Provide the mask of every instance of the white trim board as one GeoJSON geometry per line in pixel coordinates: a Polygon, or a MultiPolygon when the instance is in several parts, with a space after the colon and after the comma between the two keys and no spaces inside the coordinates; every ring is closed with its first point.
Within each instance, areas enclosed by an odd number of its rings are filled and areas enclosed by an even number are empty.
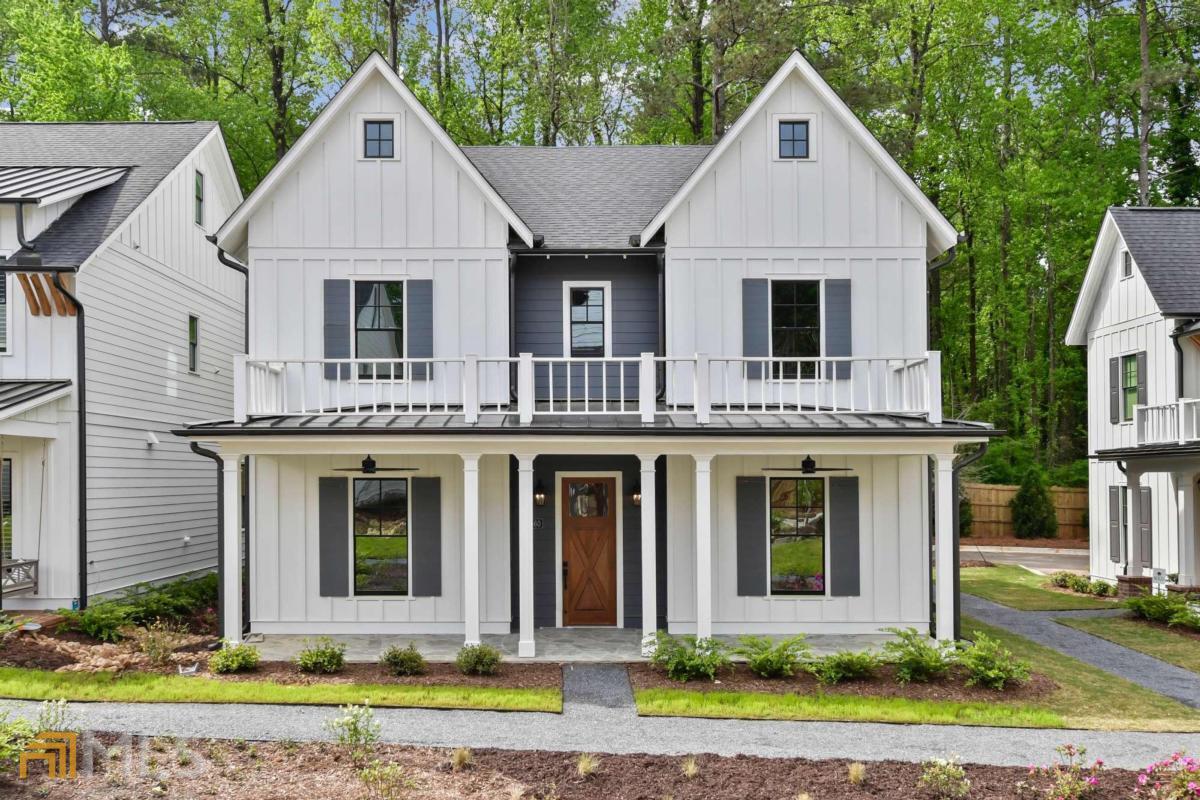
{"type": "MultiPolygon", "coordinates": [[[[554,539],[555,543],[555,627],[563,628],[562,541],[562,479],[567,478],[615,478],[615,484],[613,510],[616,516],[616,591],[617,599],[616,628],[624,628],[623,523],[624,504],[623,483],[623,473],[619,471],[606,471],[585,470],[581,471],[554,471],[555,523],[554,539]]],[[[608,626],[579,626],[583,627],[610,627],[608,626]]]]}
{"type": "Polygon", "coordinates": [[[601,289],[604,294],[604,318],[602,322],[604,358],[612,357],[612,282],[608,280],[589,281],[585,280],[562,281],[563,325],[563,357],[572,357],[570,298],[571,289],[601,289]]]}

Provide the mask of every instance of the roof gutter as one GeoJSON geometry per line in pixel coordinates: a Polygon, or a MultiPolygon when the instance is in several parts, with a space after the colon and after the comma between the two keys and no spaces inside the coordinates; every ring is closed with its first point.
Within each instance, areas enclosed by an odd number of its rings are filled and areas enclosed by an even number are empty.
{"type": "Polygon", "coordinates": [[[25,238],[24,217],[23,211],[26,203],[23,201],[4,201],[10,202],[14,205],[16,213],[16,233],[18,242],[21,248],[30,251],[36,251],[36,246],[25,238]]]}
{"type": "Polygon", "coordinates": [[[204,237],[217,248],[218,262],[242,274],[245,279],[243,315],[244,331],[244,352],[249,355],[250,294],[249,270],[247,266],[229,256],[226,252],[218,243],[216,234],[211,234],[204,237]]]}
{"type": "Polygon", "coordinates": [[[1176,380],[1176,400],[1184,398],[1183,383],[1183,354],[1182,349],[1179,343],[1179,338],[1190,328],[1196,324],[1197,320],[1190,318],[1182,320],[1172,331],[1170,336],[1175,352],[1176,380]]]}

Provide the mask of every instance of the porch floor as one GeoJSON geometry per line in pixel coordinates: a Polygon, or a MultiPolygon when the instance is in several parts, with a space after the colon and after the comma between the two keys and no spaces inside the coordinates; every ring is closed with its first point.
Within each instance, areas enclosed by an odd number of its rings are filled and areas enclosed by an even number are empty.
{"type": "MultiPolygon", "coordinates": [[[[481,635],[482,642],[497,647],[507,659],[530,662],[632,662],[644,660],[640,652],[641,631],[637,629],[599,628],[543,628],[535,632],[537,655],[531,659],[517,659],[518,633],[481,635]]],[[[392,645],[407,646],[411,641],[429,662],[451,662],[464,642],[460,634],[395,635],[343,634],[327,637],[346,646],[346,660],[353,662],[375,662],[382,651],[392,645]]],[[[805,639],[817,656],[843,650],[859,650],[876,649],[893,637],[888,634],[856,634],[852,635],[812,634],[805,639]]],[[[318,637],[291,634],[251,635],[246,640],[255,644],[264,660],[285,661],[293,659],[307,642],[318,637]]],[[[730,646],[736,645],[738,636],[718,634],[715,638],[730,646]]]]}

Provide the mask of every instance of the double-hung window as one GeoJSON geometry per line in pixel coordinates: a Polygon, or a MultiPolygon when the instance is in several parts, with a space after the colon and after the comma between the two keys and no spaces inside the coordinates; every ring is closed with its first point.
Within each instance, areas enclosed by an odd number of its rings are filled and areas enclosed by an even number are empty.
{"type": "Polygon", "coordinates": [[[379,360],[375,363],[363,363],[359,365],[359,379],[403,379],[403,369],[390,361],[405,358],[404,315],[404,301],[405,287],[403,281],[356,281],[354,285],[355,325],[354,335],[355,359],[379,360]]]}
{"type": "MultiPolygon", "coordinates": [[[[816,358],[821,356],[821,285],[819,281],[807,281],[780,280],[771,282],[771,358],[776,359],[816,358]]],[[[816,376],[816,362],[785,362],[772,363],[772,378],[780,379],[812,378],[816,376]]]]}
{"type": "Polygon", "coordinates": [[[204,210],[205,196],[205,177],[203,173],[197,170],[194,176],[194,223],[203,227],[205,216],[204,210]]]}
{"type": "Polygon", "coordinates": [[[13,558],[13,518],[12,459],[5,458],[0,461],[0,559],[7,561],[13,558]]]}
{"type": "Polygon", "coordinates": [[[600,286],[586,287],[573,287],[568,287],[568,299],[569,353],[571,357],[602,357],[606,356],[606,297],[606,289],[600,286]]]}
{"type": "Polygon", "coordinates": [[[823,478],[780,477],[769,480],[769,559],[770,593],[774,595],[823,595],[825,591],[825,551],[826,537],[825,482],[823,478]]]}
{"type": "Polygon", "coordinates": [[[407,595],[409,590],[408,480],[403,478],[393,479],[362,478],[353,480],[353,557],[355,594],[407,595]]]}
{"type": "Polygon", "coordinates": [[[1120,367],[1121,417],[1122,421],[1129,421],[1133,419],[1135,407],[1138,401],[1138,375],[1137,354],[1121,356],[1120,367]]]}

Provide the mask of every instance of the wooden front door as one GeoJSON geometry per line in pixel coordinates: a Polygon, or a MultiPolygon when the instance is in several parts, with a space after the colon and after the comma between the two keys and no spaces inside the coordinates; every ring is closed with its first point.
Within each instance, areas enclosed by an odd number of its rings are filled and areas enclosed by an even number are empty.
{"type": "Polygon", "coordinates": [[[581,625],[617,625],[616,565],[616,516],[619,499],[616,495],[616,482],[614,478],[564,478],[560,489],[561,503],[563,570],[563,622],[564,626],[581,625]]]}

